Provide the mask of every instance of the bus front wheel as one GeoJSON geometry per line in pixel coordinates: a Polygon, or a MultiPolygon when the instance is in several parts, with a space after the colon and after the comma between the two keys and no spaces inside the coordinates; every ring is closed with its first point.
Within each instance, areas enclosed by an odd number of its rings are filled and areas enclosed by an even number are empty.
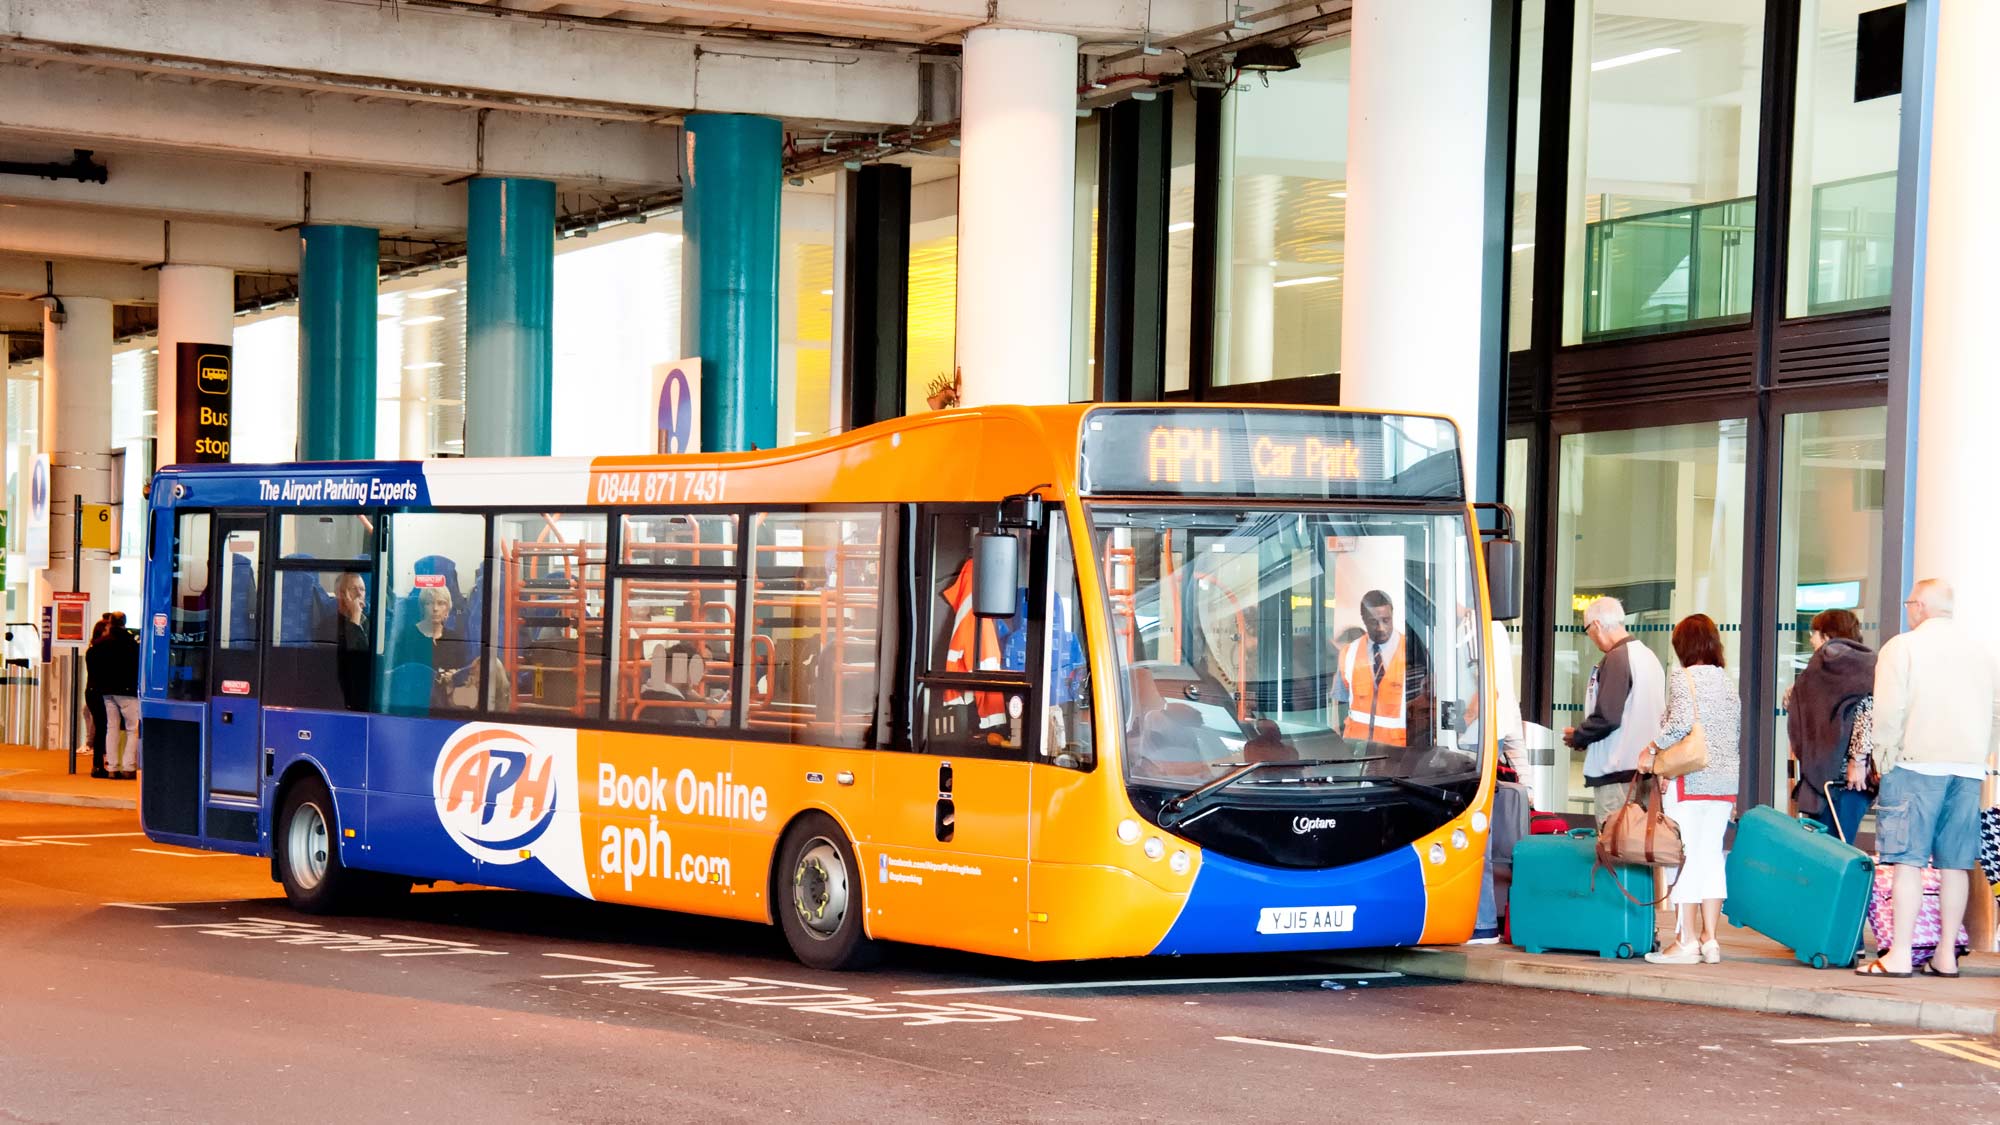
{"type": "Polygon", "coordinates": [[[291,907],[307,914],[334,914],[350,906],[359,895],[363,874],[346,868],[339,857],[337,814],[328,790],[317,778],[306,778],[293,785],[287,792],[273,839],[279,877],[291,907]]]}
{"type": "Polygon", "coordinates": [[[835,971],[866,968],[879,955],[876,943],[865,936],[864,885],[852,845],[835,822],[823,814],[812,812],[795,823],[785,836],[777,872],[774,908],[791,949],[802,963],[816,969],[835,971]]]}

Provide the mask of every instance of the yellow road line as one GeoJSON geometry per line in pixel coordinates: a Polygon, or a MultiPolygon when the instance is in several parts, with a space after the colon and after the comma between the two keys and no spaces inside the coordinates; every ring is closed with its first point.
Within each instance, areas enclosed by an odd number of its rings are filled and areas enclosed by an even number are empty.
{"type": "Polygon", "coordinates": [[[1915,1041],[1918,1045],[1996,1069],[2000,1069],[2000,1049],[1991,1044],[1962,1039],[1923,1039],[1915,1041]]]}

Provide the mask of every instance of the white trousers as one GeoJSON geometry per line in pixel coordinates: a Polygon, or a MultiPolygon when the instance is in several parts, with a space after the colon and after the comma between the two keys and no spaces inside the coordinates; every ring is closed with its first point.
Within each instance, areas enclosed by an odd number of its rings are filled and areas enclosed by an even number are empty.
{"type": "MultiPolygon", "coordinates": [[[[1694,904],[1710,899],[1727,899],[1725,840],[1734,802],[1715,800],[1677,800],[1670,788],[1665,807],[1666,812],[1679,826],[1686,858],[1669,900],[1675,906],[1694,904]]],[[[1675,869],[1665,869],[1669,881],[1675,877],[1675,869]]]]}
{"type": "Polygon", "coordinates": [[[106,718],[105,767],[110,772],[135,772],[138,768],[139,744],[139,706],[136,696],[104,696],[106,718]]]}

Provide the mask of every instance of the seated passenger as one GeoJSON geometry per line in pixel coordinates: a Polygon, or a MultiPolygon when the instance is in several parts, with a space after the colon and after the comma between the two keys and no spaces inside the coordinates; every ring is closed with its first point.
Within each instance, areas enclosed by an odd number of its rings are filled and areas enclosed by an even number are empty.
{"type": "Polygon", "coordinates": [[[422,713],[429,709],[472,706],[476,698],[476,685],[455,683],[476,658],[476,653],[467,653],[465,642],[449,635],[446,624],[454,608],[449,591],[441,586],[428,585],[417,588],[421,613],[395,638],[389,650],[392,675],[392,706],[396,711],[422,713]],[[427,698],[419,700],[420,684],[427,684],[427,698]]]}
{"type": "Polygon", "coordinates": [[[355,712],[368,710],[374,654],[365,624],[366,606],[366,582],[360,573],[347,572],[339,575],[335,583],[336,675],[344,707],[355,712]]]}
{"type": "MultiPolygon", "coordinates": [[[[706,689],[706,660],[698,646],[685,641],[654,646],[649,662],[648,674],[640,689],[640,699],[674,704],[715,702],[706,689]]],[[[669,722],[715,726],[721,717],[718,710],[700,707],[669,706],[662,708],[669,722]]]]}

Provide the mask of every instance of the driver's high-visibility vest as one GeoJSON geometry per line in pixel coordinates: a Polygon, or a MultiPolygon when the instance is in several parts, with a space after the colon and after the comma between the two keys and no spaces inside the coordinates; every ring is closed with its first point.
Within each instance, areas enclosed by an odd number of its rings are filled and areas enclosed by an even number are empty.
{"type": "MultiPolygon", "coordinates": [[[[976,616],[973,611],[973,568],[971,560],[966,560],[954,581],[941,593],[954,612],[945,669],[951,672],[998,671],[1002,669],[1002,652],[994,620],[976,616]]],[[[980,730],[989,730],[1003,726],[1007,722],[1005,697],[1002,693],[989,691],[967,692],[949,692],[944,699],[947,704],[975,703],[980,730]]]]}
{"type": "Polygon", "coordinates": [[[1365,635],[1349,645],[1343,659],[1341,673],[1348,692],[1350,707],[1344,730],[1345,737],[1354,740],[1367,740],[1395,746],[1406,746],[1406,663],[1403,637],[1398,635],[1383,652],[1383,674],[1378,682],[1373,670],[1372,643],[1365,635]]]}

